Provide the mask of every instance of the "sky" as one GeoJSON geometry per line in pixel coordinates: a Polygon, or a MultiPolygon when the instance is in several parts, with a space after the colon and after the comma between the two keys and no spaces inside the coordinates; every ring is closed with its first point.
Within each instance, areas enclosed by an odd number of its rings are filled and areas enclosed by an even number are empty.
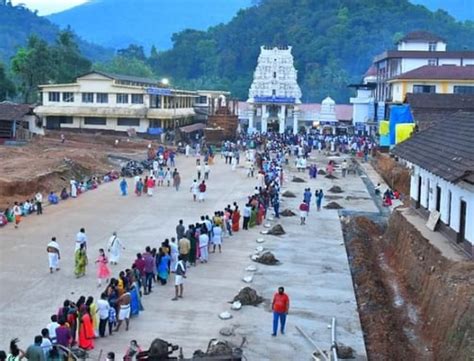
{"type": "Polygon", "coordinates": [[[61,11],[78,5],[87,2],[87,0],[14,0],[11,2],[15,5],[22,3],[26,5],[29,9],[34,10],[38,10],[38,15],[47,15],[61,11]]]}

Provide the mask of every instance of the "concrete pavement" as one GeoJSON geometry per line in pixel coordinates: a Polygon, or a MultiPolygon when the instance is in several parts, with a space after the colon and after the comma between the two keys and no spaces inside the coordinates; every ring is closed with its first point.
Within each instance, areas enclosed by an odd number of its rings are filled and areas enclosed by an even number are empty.
{"type": "MultiPolygon", "coordinates": [[[[356,349],[361,359],[365,359],[365,351],[347,259],[337,212],[329,210],[315,213],[314,198],[307,226],[299,226],[299,216],[283,219],[281,223],[288,233],[281,237],[265,236],[264,247],[273,250],[283,264],[279,266],[259,266],[252,285],[267,301],[259,307],[244,306],[240,311],[232,311],[234,318],[228,321],[218,320],[218,313],[231,309],[229,302],[245,284],[240,279],[246,274],[245,267],[252,263],[249,256],[257,245],[255,241],[262,227],[240,232],[224,241],[222,254],[211,255],[209,263],[191,269],[185,287],[185,299],[172,303],[173,280],[166,286],[155,286],[155,291],[143,299],[145,310],[138,318],[132,319],[130,331],[124,331],[96,342],[96,349],[90,354],[96,357],[101,349],[105,352],[112,350],[121,356],[131,339],[135,339],[146,348],[154,338],[159,337],[184,347],[185,356],[190,356],[195,349],[205,349],[210,338],[218,337],[219,328],[235,324],[237,336],[233,340],[237,343],[243,335],[247,338],[245,353],[248,360],[310,360],[312,348],[293,326],[300,325],[325,349],[329,348],[330,332],[327,326],[334,315],[338,321],[338,340],[356,349]],[[274,338],[270,337],[272,316],[268,305],[274,292],[279,285],[285,285],[292,301],[287,336],[274,338]]],[[[0,279],[1,289],[0,308],[0,348],[6,348],[11,337],[20,337],[22,348],[26,348],[66,298],[77,299],[81,295],[98,297],[93,261],[99,248],[104,248],[112,231],[116,231],[127,247],[119,265],[112,268],[114,274],[130,266],[137,252],[141,252],[147,245],[158,247],[161,241],[174,235],[178,219],[182,218],[186,224],[196,222],[201,215],[211,214],[236,200],[242,208],[246,196],[254,187],[255,181],[247,178],[245,169],[239,168],[234,172],[219,159],[211,171],[206,203],[193,203],[189,188],[195,172],[194,159],[181,157],[177,165],[183,178],[182,189],[178,192],[171,188],[157,190],[154,197],[120,196],[118,182],[107,184],[74,200],[49,208],[44,216],[28,216],[17,231],[10,226],[0,231],[0,279]],[[90,264],[86,278],[76,279],[73,274],[74,238],[80,227],[85,227],[90,240],[89,249],[90,264]],[[52,236],[56,236],[62,249],[61,271],[50,276],[47,264],[46,244],[52,236]]],[[[376,209],[359,177],[352,176],[334,181],[323,178],[307,183],[286,183],[285,187],[298,194],[298,198],[284,201],[280,209],[290,207],[296,212],[304,187],[327,189],[335,183],[347,191],[343,196],[352,195],[363,199],[337,201],[348,208],[371,211],[376,209]]],[[[317,158],[320,167],[326,159],[317,158]]]]}

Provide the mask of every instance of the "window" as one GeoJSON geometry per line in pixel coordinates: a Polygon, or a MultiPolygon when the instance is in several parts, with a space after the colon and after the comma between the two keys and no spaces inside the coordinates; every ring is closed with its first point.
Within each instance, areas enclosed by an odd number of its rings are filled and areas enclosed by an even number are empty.
{"type": "Polygon", "coordinates": [[[207,96],[199,96],[198,98],[198,102],[196,103],[201,104],[207,104],[207,96]]]}
{"type": "Polygon", "coordinates": [[[433,85],[414,85],[413,88],[413,93],[436,93],[436,87],[433,85]]]}
{"type": "Polygon", "coordinates": [[[432,51],[436,51],[437,47],[437,43],[435,42],[430,42],[429,45],[429,49],[427,50],[432,51]]]}
{"type": "Polygon", "coordinates": [[[132,104],[142,104],[144,103],[143,98],[143,94],[132,94],[131,99],[132,104]]]}
{"type": "Polygon", "coordinates": [[[453,92],[456,94],[474,94],[474,86],[454,86],[453,92]]]}
{"type": "Polygon", "coordinates": [[[275,72],[273,72],[273,78],[276,78],[277,77],[277,73],[275,72]]]}
{"type": "Polygon", "coordinates": [[[276,90],[274,89],[272,89],[272,95],[275,96],[276,94],[276,90]]]}
{"type": "Polygon", "coordinates": [[[139,126],[140,124],[140,119],[138,118],[118,118],[117,121],[117,125],[120,126],[139,126]]]}
{"type": "MultiPolygon", "coordinates": [[[[162,100],[160,95],[151,95],[150,98],[150,108],[161,108],[161,100],[162,100]]],[[[133,99],[132,100],[133,102],[133,99]]]]}
{"type": "Polygon", "coordinates": [[[428,65],[431,66],[436,66],[437,64],[437,59],[428,59],[428,65]]]}
{"type": "Polygon", "coordinates": [[[60,93],[58,92],[49,92],[48,94],[48,98],[50,102],[60,102],[60,93]]]}
{"type": "Polygon", "coordinates": [[[96,94],[97,102],[98,103],[108,103],[108,94],[106,93],[98,93],[96,94]]]}
{"type": "Polygon", "coordinates": [[[70,92],[63,92],[62,94],[62,98],[63,102],[74,102],[74,93],[70,92]]]}
{"type": "Polygon", "coordinates": [[[117,94],[116,97],[116,102],[120,104],[127,104],[128,102],[128,94],[117,94]]]}
{"type": "Polygon", "coordinates": [[[94,101],[94,93],[82,93],[82,102],[85,103],[93,103],[94,101]]]}
{"type": "Polygon", "coordinates": [[[84,120],[84,124],[87,125],[106,125],[106,118],[104,117],[85,117],[84,120]]]}

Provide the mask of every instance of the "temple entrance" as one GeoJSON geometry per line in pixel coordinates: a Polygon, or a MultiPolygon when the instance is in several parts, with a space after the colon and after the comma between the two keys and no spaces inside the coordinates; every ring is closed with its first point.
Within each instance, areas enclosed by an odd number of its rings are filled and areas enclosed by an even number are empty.
{"type": "Polygon", "coordinates": [[[267,128],[269,132],[279,132],[279,119],[277,118],[269,118],[268,121],[267,128]]]}

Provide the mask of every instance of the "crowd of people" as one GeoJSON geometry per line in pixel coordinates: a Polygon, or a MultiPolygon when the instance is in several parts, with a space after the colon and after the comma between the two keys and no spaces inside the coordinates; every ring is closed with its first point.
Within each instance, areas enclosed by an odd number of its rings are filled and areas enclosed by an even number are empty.
{"type": "Polygon", "coordinates": [[[71,180],[69,190],[64,186],[58,197],[55,191],[50,191],[46,199],[46,204],[42,192],[38,191],[33,198],[22,201],[16,201],[12,204],[8,204],[6,208],[2,211],[0,211],[0,227],[12,222],[16,228],[18,228],[23,218],[34,214],[42,216],[45,205],[57,205],[61,202],[71,198],[73,199],[86,192],[98,188],[102,183],[106,183],[115,180],[119,178],[119,173],[115,171],[110,171],[102,177],[93,177],[84,181],[79,182],[75,180],[71,180]]]}

